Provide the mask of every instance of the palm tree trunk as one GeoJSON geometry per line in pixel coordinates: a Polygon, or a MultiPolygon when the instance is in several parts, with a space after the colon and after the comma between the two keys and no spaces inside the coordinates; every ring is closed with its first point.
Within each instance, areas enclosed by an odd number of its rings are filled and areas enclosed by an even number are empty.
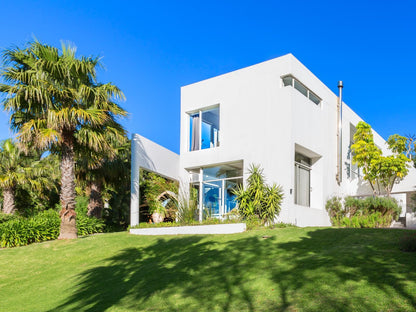
{"type": "Polygon", "coordinates": [[[90,187],[90,192],[88,210],[87,214],[88,216],[92,216],[100,219],[102,216],[102,212],[104,204],[103,202],[102,195],[102,183],[96,181],[92,181],[90,187]]]}
{"type": "Polygon", "coordinates": [[[14,214],[15,210],[15,201],[14,190],[12,187],[8,187],[3,189],[3,212],[7,214],[14,214]]]}
{"type": "Polygon", "coordinates": [[[62,135],[63,144],[62,145],[62,155],[60,167],[61,171],[61,185],[60,200],[62,208],[60,213],[61,219],[60,235],[59,235],[58,239],[70,239],[77,238],[76,218],[75,207],[75,175],[74,170],[75,164],[74,160],[73,139],[73,133],[69,131],[64,131],[62,135]]]}

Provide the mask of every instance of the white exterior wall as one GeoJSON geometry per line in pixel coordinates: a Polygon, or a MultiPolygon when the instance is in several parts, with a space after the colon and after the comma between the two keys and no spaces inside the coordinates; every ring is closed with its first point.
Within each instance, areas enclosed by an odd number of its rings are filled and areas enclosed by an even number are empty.
{"type": "MultiPolygon", "coordinates": [[[[325,203],[331,196],[364,195],[371,195],[372,191],[361,179],[349,177],[347,173],[350,161],[347,157],[350,143],[350,124],[356,126],[362,119],[343,102],[342,145],[342,182],[339,186],[336,180],[337,166],[337,96],[292,55],[289,54],[278,58],[186,86],[181,88],[181,106],[180,157],[156,144],[138,135],[133,136],[132,187],[132,226],[138,223],[138,183],[138,168],[142,167],[179,180],[183,191],[187,192],[189,180],[188,169],[191,169],[239,161],[244,161],[244,179],[246,179],[248,166],[253,163],[262,166],[268,182],[282,185],[285,195],[279,219],[284,222],[291,223],[301,226],[326,226],[331,224],[325,209],[325,203]],[[219,105],[219,147],[189,152],[190,138],[190,117],[188,113],[219,105]],[[295,150],[313,159],[311,174],[311,194],[310,207],[295,205],[295,170],[294,166],[295,150]],[[281,76],[289,74],[293,76],[323,100],[319,107],[291,86],[283,87],[281,76]]],[[[416,171],[412,168],[408,178],[394,188],[392,192],[408,192],[416,189],[416,171]]],[[[375,143],[387,154],[385,140],[373,130],[375,143]]]]}
{"type": "Polygon", "coordinates": [[[133,134],[131,144],[132,144],[131,179],[131,194],[130,217],[130,225],[135,227],[139,222],[139,208],[140,204],[139,200],[140,198],[139,193],[140,181],[139,177],[141,168],[150,171],[158,173],[168,178],[175,180],[179,180],[178,174],[179,170],[179,155],[151,141],[144,137],[137,134],[133,134]]]}
{"type": "MultiPolygon", "coordinates": [[[[251,163],[260,164],[263,168],[268,182],[275,182],[283,186],[285,196],[279,220],[302,226],[320,226],[331,225],[325,209],[326,200],[333,195],[355,195],[359,189],[364,193],[368,193],[359,182],[348,179],[346,173],[347,168],[345,164],[348,151],[350,124],[356,125],[361,119],[344,103],[343,108],[343,181],[340,187],[336,181],[337,157],[337,96],[292,55],[290,54],[272,60],[183,87],[181,91],[181,121],[180,172],[181,180],[187,181],[188,177],[187,169],[201,167],[240,160],[244,160],[245,176],[248,167],[251,163]],[[220,115],[220,147],[196,151],[189,151],[190,123],[188,112],[219,104],[220,115]],[[311,207],[305,207],[294,204],[294,157],[296,148],[308,156],[318,157],[312,166],[311,177],[311,207]],[[291,74],[322,99],[322,103],[318,106],[292,87],[283,87],[281,76],[291,74]]],[[[380,147],[384,147],[384,140],[375,132],[375,141],[380,147]]]]}

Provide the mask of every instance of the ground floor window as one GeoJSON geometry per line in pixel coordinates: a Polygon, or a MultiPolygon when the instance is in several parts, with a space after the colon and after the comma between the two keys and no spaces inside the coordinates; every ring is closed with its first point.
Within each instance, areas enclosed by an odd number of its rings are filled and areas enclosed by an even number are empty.
{"type": "Polygon", "coordinates": [[[211,217],[221,218],[237,206],[234,193],[234,190],[238,185],[243,183],[243,166],[242,162],[232,163],[189,170],[192,178],[191,188],[197,191],[199,200],[198,205],[200,213],[200,219],[211,217]]]}
{"type": "Polygon", "coordinates": [[[295,153],[295,204],[310,207],[310,181],[311,163],[311,159],[299,153],[295,153]]]}

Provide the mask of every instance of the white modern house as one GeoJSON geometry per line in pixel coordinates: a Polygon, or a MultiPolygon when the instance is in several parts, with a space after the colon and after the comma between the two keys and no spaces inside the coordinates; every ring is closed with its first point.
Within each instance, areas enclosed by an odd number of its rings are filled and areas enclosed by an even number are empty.
{"type": "MultiPolygon", "coordinates": [[[[285,195],[279,220],[301,226],[325,226],[331,224],[325,209],[326,200],[335,195],[370,195],[371,191],[361,178],[358,168],[351,163],[350,145],[357,123],[362,119],[300,62],[291,53],[283,56],[245,68],[186,86],[181,88],[181,107],[180,156],[137,134],[133,135],[132,146],[132,172],[131,225],[139,223],[139,168],[150,170],[180,182],[181,187],[186,191],[192,188],[198,193],[200,217],[207,212],[213,216],[221,217],[236,206],[232,189],[247,178],[247,170],[250,164],[259,164],[263,169],[268,182],[275,182],[283,187],[285,195]]],[[[412,168],[407,178],[393,188],[393,192],[403,206],[403,214],[409,209],[410,193],[416,191],[416,171],[412,168]]],[[[374,131],[375,143],[386,153],[385,140],[374,131]]]]}

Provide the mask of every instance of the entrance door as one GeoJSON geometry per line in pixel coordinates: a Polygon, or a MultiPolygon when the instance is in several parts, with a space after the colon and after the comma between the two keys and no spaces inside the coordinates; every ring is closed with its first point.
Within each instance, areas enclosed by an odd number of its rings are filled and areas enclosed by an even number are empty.
{"type": "Polygon", "coordinates": [[[295,163],[295,204],[301,205],[304,206],[310,206],[310,168],[301,164],[297,163],[295,163]]]}

